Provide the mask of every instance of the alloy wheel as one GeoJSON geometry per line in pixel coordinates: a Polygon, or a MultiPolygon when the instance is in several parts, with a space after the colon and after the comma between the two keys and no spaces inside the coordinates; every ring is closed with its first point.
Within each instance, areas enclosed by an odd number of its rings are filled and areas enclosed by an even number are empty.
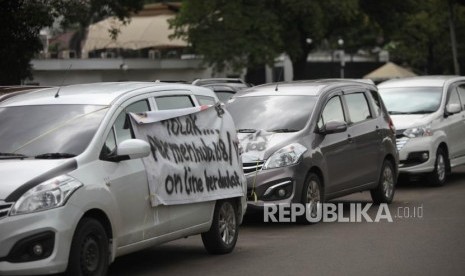
{"type": "Polygon", "coordinates": [[[230,245],[234,240],[236,232],[236,221],[235,212],[233,207],[230,203],[226,203],[222,205],[222,206],[219,213],[219,229],[221,238],[224,243],[230,245]]]}

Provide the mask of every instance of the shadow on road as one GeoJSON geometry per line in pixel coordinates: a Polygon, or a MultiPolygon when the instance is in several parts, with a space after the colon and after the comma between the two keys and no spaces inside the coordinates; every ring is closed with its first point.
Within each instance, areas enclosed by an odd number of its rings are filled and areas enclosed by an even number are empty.
{"type": "MultiPolygon", "coordinates": [[[[439,189],[443,187],[432,186],[428,183],[426,174],[421,176],[401,176],[397,184],[397,188],[400,190],[405,189],[405,190],[418,189],[439,189]]],[[[453,169],[451,174],[449,174],[445,186],[449,186],[462,185],[462,183],[465,179],[465,167],[464,166],[453,169]]]]}

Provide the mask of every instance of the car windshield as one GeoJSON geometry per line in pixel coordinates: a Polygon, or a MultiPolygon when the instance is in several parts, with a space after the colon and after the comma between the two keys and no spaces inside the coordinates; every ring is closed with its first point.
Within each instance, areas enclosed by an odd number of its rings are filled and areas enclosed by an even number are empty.
{"type": "Polygon", "coordinates": [[[234,96],[235,93],[231,92],[227,92],[219,91],[217,92],[215,92],[217,97],[218,97],[219,101],[225,103],[233,96],[234,96]]]}
{"type": "Polygon", "coordinates": [[[390,114],[394,115],[399,114],[425,114],[432,113],[438,110],[441,102],[442,91],[442,87],[417,87],[395,88],[384,88],[380,87],[379,91],[386,106],[390,114]]]}
{"type": "Polygon", "coordinates": [[[231,114],[239,132],[254,132],[257,130],[264,130],[272,132],[291,132],[298,131],[304,128],[310,117],[316,101],[316,97],[310,96],[304,96],[275,95],[271,96],[261,96],[239,97],[234,99],[227,104],[226,108],[231,114]]]}
{"type": "Polygon", "coordinates": [[[78,155],[84,151],[90,142],[96,131],[104,115],[108,108],[106,106],[86,105],[38,105],[34,106],[22,106],[4,107],[0,108],[0,159],[7,157],[12,158],[16,156],[43,158],[68,158],[78,155]]]}

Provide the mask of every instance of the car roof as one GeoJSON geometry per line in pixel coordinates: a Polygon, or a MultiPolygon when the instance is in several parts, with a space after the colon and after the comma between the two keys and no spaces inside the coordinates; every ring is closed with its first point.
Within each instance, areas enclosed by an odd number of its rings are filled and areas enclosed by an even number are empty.
{"type": "Polygon", "coordinates": [[[377,85],[379,88],[398,87],[440,87],[444,86],[446,82],[460,80],[465,80],[465,77],[456,76],[450,75],[437,75],[433,76],[422,76],[405,78],[388,80],[377,85]]]}
{"type": "Polygon", "coordinates": [[[192,82],[192,84],[202,86],[202,85],[218,83],[223,83],[234,84],[232,83],[238,84],[242,84],[247,85],[242,79],[238,78],[206,78],[204,79],[197,79],[192,82]]]}
{"type": "Polygon", "coordinates": [[[108,105],[120,98],[126,96],[137,96],[139,92],[142,88],[144,92],[153,92],[171,90],[187,90],[192,91],[196,94],[215,97],[213,91],[202,87],[184,84],[172,83],[150,82],[104,82],[102,83],[95,83],[71,85],[67,86],[43,89],[24,94],[19,95],[0,101],[0,107],[10,106],[60,104],[81,104],[108,105]],[[59,96],[55,97],[58,91],[59,96]]]}
{"type": "Polygon", "coordinates": [[[215,92],[223,92],[236,93],[240,88],[226,84],[211,84],[207,85],[201,85],[214,91],[215,92]]]}
{"type": "Polygon", "coordinates": [[[275,95],[279,94],[292,95],[301,95],[316,96],[329,89],[348,86],[359,85],[376,90],[375,85],[370,80],[348,79],[321,79],[317,80],[308,80],[296,81],[273,83],[256,86],[243,90],[237,94],[237,97],[250,96],[254,96],[275,95]]]}

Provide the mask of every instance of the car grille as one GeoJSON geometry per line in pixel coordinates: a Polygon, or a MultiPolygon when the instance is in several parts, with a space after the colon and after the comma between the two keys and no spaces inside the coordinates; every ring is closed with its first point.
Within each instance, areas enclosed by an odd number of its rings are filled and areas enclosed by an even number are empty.
{"type": "Polygon", "coordinates": [[[407,137],[404,137],[396,139],[396,146],[398,151],[400,151],[405,145],[408,142],[409,138],[407,137]]]}
{"type": "Polygon", "coordinates": [[[8,213],[11,208],[13,204],[14,203],[7,203],[0,201],[0,219],[8,215],[8,213]]]}
{"type": "Polygon", "coordinates": [[[265,161],[256,161],[258,162],[243,163],[243,170],[245,174],[251,173],[254,172],[259,171],[262,169],[264,162],[265,161]]]}
{"type": "Polygon", "coordinates": [[[396,146],[398,151],[400,151],[405,145],[408,142],[409,138],[404,135],[405,129],[401,129],[396,131],[396,146]]]}

